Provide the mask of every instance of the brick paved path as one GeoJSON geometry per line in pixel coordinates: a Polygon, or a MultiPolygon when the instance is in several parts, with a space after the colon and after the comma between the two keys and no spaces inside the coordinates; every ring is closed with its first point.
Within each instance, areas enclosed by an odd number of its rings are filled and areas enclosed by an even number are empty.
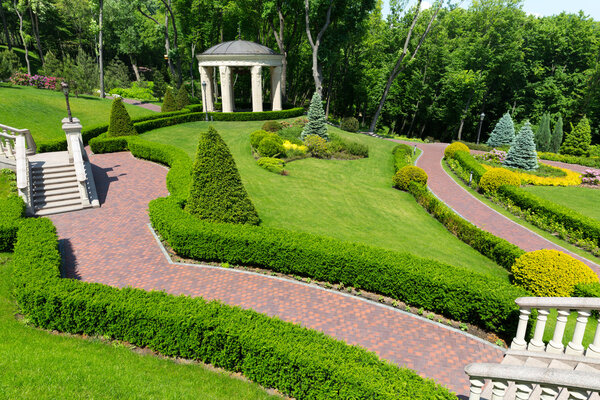
{"type": "Polygon", "coordinates": [[[134,159],[129,152],[90,156],[102,208],[52,216],[65,251],[67,276],[91,282],[99,282],[120,287],[131,286],[147,289],[165,290],[174,294],[185,294],[219,300],[300,324],[354,344],[362,346],[399,365],[414,369],[423,376],[431,378],[462,395],[468,394],[468,380],[463,371],[465,365],[472,362],[499,362],[503,354],[498,347],[416,317],[377,304],[307,285],[266,276],[249,274],[233,270],[169,264],[165,259],[148,227],[147,205],[150,199],[166,195],[165,183],[166,169],[156,164],[134,159]]]}
{"type": "MultiPolygon", "coordinates": [[[[417,147],[424,151],[416,164],[428,173],[428,185],[432,192],[445,203],[463,217],[475,225],[495,235],[503,238],[527,251],[543,249],[556,249],[567,253],[589,265],[600,276],[600,266],[592,262],[572,253],[558,245],[553,243],[524,227],[510,220],[484,204],[464,189],[447,174],[442,167],[443,151],[448,144],[440,143],[426,144],[418,143],[417,147]]],[[[559,163],[555,164],[561,164],[566,168],[570,167],[575,170],[584,167],[559,163]]],[[[414,146],[415,142],[401,142],[414,146]]]]}
{"type": "Polygon", "coordinates": [[[153,111],[157,112],[161,112],[161,106],[156,104],[143,102],[139,100],[123,98],[123,102],[128,103],[126,104],[134,105],[153,111]]]}

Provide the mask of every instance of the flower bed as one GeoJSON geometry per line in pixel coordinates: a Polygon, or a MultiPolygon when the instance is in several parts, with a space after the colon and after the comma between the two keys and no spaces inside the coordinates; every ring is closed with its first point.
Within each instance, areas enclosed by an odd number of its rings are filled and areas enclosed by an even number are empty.
{"type": "Polygon", "coordinates": [[[10,82],[15,85],[26,86],[32,86],[40,89],[55,90],[60,89],[60,83],[62,80],[62,78],[44,76],[42,75],[31,75],[24,73],[20,72],[16,72],[10,77],[10,82]]]}
{"type": "MultiPolygon", "coordinates": [[[[512,171],[521,179],[522,184],[527,184],[539,186],[575,186],[581,184],[582,180],[579,173],[566,169],[544,165],[548,168],[559,170],[564,172],[565,176],[561,177],[557,176],[540,176],[522,171],[518,169],[509,169],[512,171]]],[[[493,166],[482,164],[486,170],[490,170],[494,168],[493,166]]]]}

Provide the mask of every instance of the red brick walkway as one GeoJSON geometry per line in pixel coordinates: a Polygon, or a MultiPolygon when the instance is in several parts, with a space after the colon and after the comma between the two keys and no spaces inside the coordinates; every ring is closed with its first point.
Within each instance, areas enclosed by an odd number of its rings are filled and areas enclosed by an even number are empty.
{"type": "Polygon", "coordinates": [[[166,169],[153,163],[134,159],[128,152],[91,156],[102,208],[52,216],[65,250],[67,277],[123,287],[128,285],[146,289],[166,290],[171,293],[198,296],[248,308],[320,331],[352,344],[360,345],[399,365],[413,369],[423,376],[433,379],[462,395],[468,394],[468,380],[463,371],[465,365],[472,362],[500,362],[503,353],[498,347],[428,321],[367,301],[303,284],[261,275],[249,274],[233,270],[169,264],[163,255],[148,227],[147,204],[151,199],[166,195],[165,183],[166,169]]]}
{"type": "MultiPolygon", "coordinates": [[[[443,151],[448,144],[441,143],[425,144],[419,143],[417,147],[424,151],[416,164],[428,173],[428,185],[432,192],[445,203],[463,217],[475,225],[520,247],[526,251],[530,251],[542,249],[556,249],[567,253],[589,265],[600,276],[600,266],[592,262],[572,253],[558,245],[553,243],[524,227],[514,222],[490,208],[465,190],[448,175],[442,167],[443,151]]],[[[586,168],[560,163],[552,163],[576,170],[586,168]]],[[[415,142],[401,142],[414,146],[415,142]]]]}

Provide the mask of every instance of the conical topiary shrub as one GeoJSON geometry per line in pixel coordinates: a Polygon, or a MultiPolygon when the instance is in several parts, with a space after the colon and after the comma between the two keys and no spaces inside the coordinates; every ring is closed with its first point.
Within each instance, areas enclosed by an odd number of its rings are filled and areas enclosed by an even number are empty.
{"type": "Polygon", "coordinates": [[[189,97],[187,89],[182,85],[179,89],[175,98],[176,105],[178,110],[180,110],[186,107],[190,104],[189,99],[189,97]]]}
{"type": "Polygon", "coordinates": [[[591,144],[591,130],[588,119],[584,116],[577,125],[576,127],[571,126],[571,132],[567,134],[563,143],[560,149],[560,153],[577,156],[587,156],[589,152],[589,148],[591,144]]]}
{"type": "Polygon", "coordinates": [[[168,112],[177,111],[177,104],[173,95],[171,89],[167,88],[166,93],[165,91],[163,102],[161,108],[161,112],[168,112]]]}
{"type": "Polygon", "coordinates": [[[208,131],[201,133],[198,145],[196,158],[192,171],[192,183],[188,200],[186,206],[186,210],[197,217],[215,222],[257,224],[259,223],[259,217],[243,185],[234,160],[226,144],[216,130],[211,126],[208,131]]]}
{"type": "Polygon", "coordinates": [[[509,167],[518,168],[526,170],[538,169],[536,146],[535,147],[534,136],[529,122],[526,122],[513,142],[503,164],[509,167]]]}
{"type": "Polygon", "coordinates": [[[552,134],[551,143],[551,151],[555,153],[559,152],[563,137],[563,123],[562,116],[559,115],[552,134]]]}
{"type": "Polygon", "coordinates": [[[309,121],[305,126],[300,137],[304,140],[308,135],[316,135],[328,141],[329,141],[329,136],[327,130],[325,114],[323,109],[321,96],[316,91],[312,98],[308,113],[308,119],[309,121]]]}
{"type": "Polygon", "coordinates": [[[502,146],[511,145],[511,144],[515,138],[515,134],[514,125],[510,113],[506,112],[502,117],[497,123],[488,140],[486,145],[493,147],[498,147],[502,146]]]}
{"type": "Polygon", "coordinates": [[[108,130],[107,135],[109,137],[125,136],[132,135],[138,134],[125,107],[122,102],[122,98],[117,98],[113,100],[110,117],[108,130]]]}
{"type": "Polygon", "coordinates": [[[535,137],[535,141],[537,150],[543,152],[547,152],[551,150],[551,141],[550,118],[550,114],[544,114],[540,120],[540,124],[536,133],[535,137]]]}

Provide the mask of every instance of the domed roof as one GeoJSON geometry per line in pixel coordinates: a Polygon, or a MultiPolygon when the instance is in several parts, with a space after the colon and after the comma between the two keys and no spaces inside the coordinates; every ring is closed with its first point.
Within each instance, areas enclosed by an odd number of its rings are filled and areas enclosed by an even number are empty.
{"type": "Polygon", "coordinates": [[[278,55],[275,51],[263,45],[253,42],[242,40],[238,40],[234,41],[229,41],[218,44],[206,50],[202,55],[278,55]]]}

